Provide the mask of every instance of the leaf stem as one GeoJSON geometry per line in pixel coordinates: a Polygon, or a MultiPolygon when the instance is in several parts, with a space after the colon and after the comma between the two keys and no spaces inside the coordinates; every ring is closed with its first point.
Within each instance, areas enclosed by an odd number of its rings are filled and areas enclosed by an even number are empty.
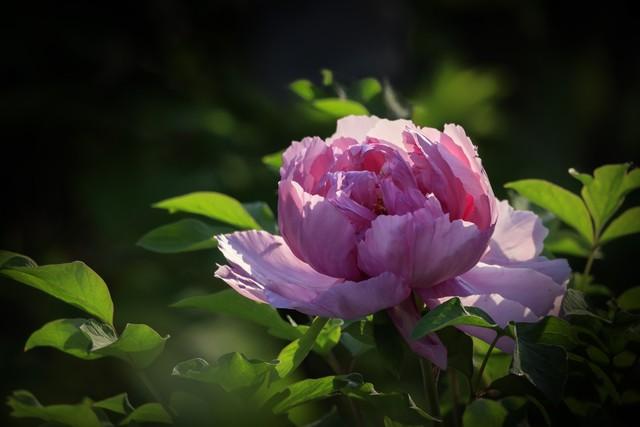
{"type": "Polygon", "coordinates": [[[583,272],[583,275],[588,276],[590,273],[595,257],[598,247],[597,243],[596,245],[595,243],[591,250],[585,266],[585,268],[583,272]]]}
{"type": "Polygon", "coordinates": [[[484,357],[477,375],[474,388],[474,393],[477,398],[479,395],[479,391],[484,371],[487,365],[488,361],[495,346],[498,340],[502,337],[501,333],[497,332],[495,337],[491,343],[484,357]]]}
{"type": "Polygon", "coordinates": [[[440,407],[437,386],[437,382],[432,363],[425,359],[419,358],[422,375],[425,398],[427,402],[429,415],[439,418],[440,416],[440,407]]]}

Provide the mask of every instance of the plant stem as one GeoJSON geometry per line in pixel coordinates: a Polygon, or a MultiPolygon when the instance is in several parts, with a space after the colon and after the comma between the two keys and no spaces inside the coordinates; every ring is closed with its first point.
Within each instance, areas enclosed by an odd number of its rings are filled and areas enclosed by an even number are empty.
{"type": "Polygon", "coordinates": [[[586,263],[585,268],[583,272],[583,275],[588,276],[592,267],[598,247],[596,243],[592,248],[586,263]]]}
{"type": "Polygon", "coordinates": [[[496,337],[494,339],[491,343],[484,357],[476,378],[475,384],[474,391],[475,396],[478,397],[479,393],[480,385],[482,380],[483,374],[491,354],[497,342],[503,335],[499,333],[496,333],[496,337]]]}
{"type": "Polygon", "coordinates": [[[435,377],[432,363],[426,359],[420,358],[420,366],[422,374],[425,397],[428,405],[428,413],[435,417],[440,417],[440,409],[437,386],[437,382],[435,377]]]}
{"type": "Polygon", "coordinates": [[[453,427],[460,427],[460,415],[458,411],[459,403],[459,392],[457,375],[453,368],[448,368],[450,384],[450,389],[452,400],[453,427]]]}

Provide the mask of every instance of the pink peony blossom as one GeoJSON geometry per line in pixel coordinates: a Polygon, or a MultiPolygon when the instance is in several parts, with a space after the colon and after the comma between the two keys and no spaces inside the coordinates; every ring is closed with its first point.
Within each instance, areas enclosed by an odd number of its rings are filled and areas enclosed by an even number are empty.
{"type": "MultiPolygon", "coordinates": [[[[375,117],[351,116],[338,121],[336,134],[325,140],[315,137],[293,143],[284,153],[280,172],[278,216],[281,237],[262,231],[243,231],[217,237],[219,247],[229,264],[218,268],[216,275],[245,297],[277,307],[293,309],[312,315],[352,319],[385,309],[413,350],[442,368],[446,367],[446,350],[435,334],[413,342],[409,336],[420,315],[411,293],[416,292],[431,308],[453,297],[460,297],[462,303],[483,309],[502,325],[512,321],[533,321],[553,311],[562,295],[570,270],[565,260],[550,260],[539,256],[547,231],[533,213],[513,210],[507,203],[496,199],[475,148],[460,126],[446,124],[443,132],[429,128],[420,128],[405,120],[391,121],[375,117]]],[[[492,340],[493,331],[474,328],[460,328],[485,340],[492,340]]],[[[506,337],[498,342],[498,347],[508,351],[513,344],[506,337]]]]}

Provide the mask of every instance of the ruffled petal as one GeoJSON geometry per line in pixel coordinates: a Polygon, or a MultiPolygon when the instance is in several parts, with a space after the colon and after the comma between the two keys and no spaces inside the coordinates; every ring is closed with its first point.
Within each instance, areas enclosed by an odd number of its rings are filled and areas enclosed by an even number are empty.
{"type": "Polygon", "coordinates": [[[430,287],[461,274],[472,268],[478,261],[484,252],[492,230],[481,231],[472,223],[460,220],[449,221],[448,215],[433,216],[433,205],[404,215],[383,215],[376,218],[372,223],[364,238],[358,245],[358,264],[363,271],[372,276],[388,271],[406,279],[411,287],[418,288],[430,287]]]}
{"type": "Polygon", "coordinates": [[[342,212],[329,201],[319,196],[306,193],[296,181],[280,181],[279,188],[278,221],[281,233],[294,254],[302,260],[308,263],[318,272],[335,277],[356,280],[361,278],[361,274],[357,266],[356,243],[356,228],[342,212]]]}
{"type": "Polygon", "coordinates": [[[543,248],[543,242],[549,231],[543,226],[539,217],[532,212],[526,211],[515,210],[509,205],[507,201],[500,201],[498,204],[498,215],[495,229],[490,242],[488,251],[482,259],[488,262],[505,260],[520,261],[530,260],[540,254],[543,248]]]}
{"type": "Polygon", "coordinates": [[[295,256],[281,237],[272,235],[266,232],[252,230],[216,236],[221,251],[230,265],[220,266],[215,274],[242,295],[255,301],[267,303],[275,307],[295,309],[307,314],[348,319],[360,317],[387,308],[400,302],[407,297],[411,290],[390,272],[359,282],[345,281],[319,273],[295,256]]]}
{"type": "Polygon", "coordinates": [[[436,334],[430,334],[418,340],[411,339],[411,333],[420,318],[419,313],[412,298],[407,298],[404,302],[387,310],[389,316],[398,330],[409,346],[414,352],[432,362],[441,369],[446,369],[447,365],[447,350],[436,334]]]}
{"type": "Polygon", "coordinates": [[[311,194],[324,194],[327,185],[326,180],[327,173],[331,170],[334,162],[334,154],[330,146],[326,144],[323,140],[317,137],[308,137],[299,142],[294,142],[283,154],[283,161],[280,173],[282,180],[292,180],[296,182],[307,192],[311,194]]]}

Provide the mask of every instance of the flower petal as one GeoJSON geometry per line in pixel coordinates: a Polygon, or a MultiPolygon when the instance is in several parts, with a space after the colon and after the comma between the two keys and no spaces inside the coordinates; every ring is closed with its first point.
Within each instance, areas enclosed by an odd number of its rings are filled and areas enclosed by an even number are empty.
{"type": "Polygon", "coordinates": [[[221,251],[227,259],[229,265],[219,267],[215,274],[244,296],[253,300],[267,303],[275,307],[295,309],[307,314],[348,319],[361,317],[399,303],[409,295],[410,291],[394,274],[388,273],[360,282],[344,281],[319,273],[295,256],[281,237],[272,235],[266,232],[252,230],[216,236],[221,251]]]}
{"type": "Polygon", "coordinates": [[[319,196],[306,193],[296,181],[280,181],[279,188],[278,221],[281,233],[294,254],[302,260],[308,263],[318,272],[335,277],[356,280],[362,277],[357,265],[356,248],[356,229],[345,215],[329,201],[319,196]]]}
{"type": "Polygon", "coordinates": [[[523,261],[530,260],[540,254],[543,248],[543,242],[549,231],[543,226],[539,217],[532,212],[515,210],[509,205],[507,201],[500,201],[498,204],[498,215],[495,229],[490,242],[488,251],[482,260],[491,263],[492,260],[498,262],[502,260],[523,261]]]}
{"type": "Polygon", "coordinates": [[[492,230],[481,231],[472,223],[460,220],[450,221],[448,215],[433,216],[433,206],[402,215],[383,215],[376,218],[372,223],[364,238],[358,245],[358,264],[363,271],[372,276],[388,271],[406,279],[413,288],[423,288],[433,286],[464,273],[476,264],[484,252],[492,230]]]}
{"type": "Polygon", "coordinates": [[[280,172],[282,180],[292,180],[298,183],[307,192],[313,194],[323,194],[326,189],[326,175],[330,170],[334,162],[334,155],[332,149],[321,139],[317,137],[308,137],[299,142],[294,142],[283,154],[283,162],[280,172]]]}
{"type": "Polygon", "coordinates": [[[409,346],[414,352],[432,362],[441,369],[446,369],[447,365],[447,350],[436,334],[431,334],[415,341],[410,334],[420,318],[412,296],[401,303],[387,310],[389,316],[398,330],[409,346]]]}

